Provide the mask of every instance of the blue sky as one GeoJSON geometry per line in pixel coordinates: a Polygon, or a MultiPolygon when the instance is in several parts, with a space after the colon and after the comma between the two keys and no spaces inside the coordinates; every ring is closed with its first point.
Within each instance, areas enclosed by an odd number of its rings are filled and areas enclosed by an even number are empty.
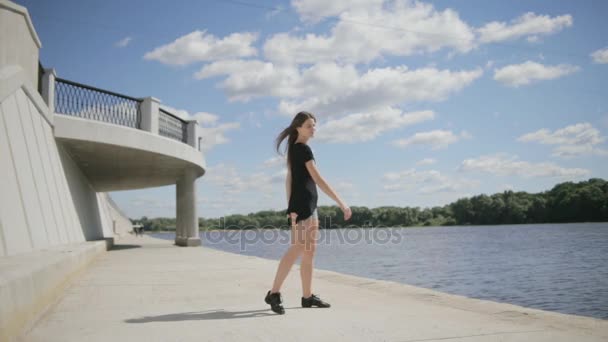
{"type": "MultiPolygon", "coordinates": [[[[585,180],[592,177],[608,178],[608,20],[608,2],[602,1],[409,1],[355,0],[349,2],[312,0],[274,1],[21,1],[16,2],[28,8],[42,45],[41,60],[45,67],[54,67],[60,77],[137,97],[154,96],[184,117],[198,119],[204,133],[207,174],[197,181],[199,217],[209,217],[285,208],[284,166],[273,148],[274,138],[300,109],[317,114],[317,135],[310,143],[322,174],[350,206],[376,207],[386,205],[421,207],[444,205],[461,197],[506,190],[540,192],[560,182],[585,180]]],[[[116,202],[131,217],[175,217],[175,186],[111,193],[116,202]]],[[[321,194],[319,205],[333,205],[330,198],[321,194]]]]}

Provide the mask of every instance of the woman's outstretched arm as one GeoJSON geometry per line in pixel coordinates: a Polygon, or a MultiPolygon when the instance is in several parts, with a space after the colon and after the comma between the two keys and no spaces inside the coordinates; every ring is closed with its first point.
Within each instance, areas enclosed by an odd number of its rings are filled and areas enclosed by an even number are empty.
{"type": "Polygon", "coordinates": [[[344,213],[344,220],[349,220],[352,214],[351,209],[342,200],[337,193],[325,180],[321,175],[313,159],[305,163],[305,165],[309,173],[315,182],[321,189],[325,193],[336,202],[341,209],[344,213]]]}

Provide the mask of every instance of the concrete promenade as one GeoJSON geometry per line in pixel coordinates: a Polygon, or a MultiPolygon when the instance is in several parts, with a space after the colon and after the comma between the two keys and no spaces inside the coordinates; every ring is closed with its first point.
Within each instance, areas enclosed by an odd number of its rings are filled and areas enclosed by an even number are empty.
{"type": "Polygon", "coordinates": [[[312,290],[332,304],[332,309],[300,308],[301,289],[298,265],[295,265],[285,283],[283,292],[286,315],[273,314],[262,299],[272,282],[278,261],[227,253],[207,248],[186,248],[174,246],[172,241],[130,236],[118,241],[114,249],[103,254],[72,282],[58,302],[39,318],[20,339],[24,341],[147,341],[438,341],[608,341],[608,321],[523,308],[512,305],[472,299],[391,282],[355,277],[327,271],[315,270],[312,290]]]}

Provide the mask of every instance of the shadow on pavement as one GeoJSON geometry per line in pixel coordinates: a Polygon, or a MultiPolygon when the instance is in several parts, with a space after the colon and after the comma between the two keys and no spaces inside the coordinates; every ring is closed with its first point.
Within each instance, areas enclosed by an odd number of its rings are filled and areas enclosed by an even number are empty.
{"type": "Polygon", "coordinates": [[[141,245],[123,244],[117,244],[119,245],[115,245],[108,251],[124,250],[126,249],[141,248],[141,245]]]}
{"type": "Polygon", "coordinates": [[[139,323],[162,322],[198,320],[232,319],[247,318],[270,316],[277,315],[273,313],[268,309],[259,310],[237,311],[228,311],[221,309],[219,310],[212,310],[200,312],[195,312],[179,313],[156,316],[148,316],[140,318],[130,319],[125,320],[126,323],[139,323]]]}

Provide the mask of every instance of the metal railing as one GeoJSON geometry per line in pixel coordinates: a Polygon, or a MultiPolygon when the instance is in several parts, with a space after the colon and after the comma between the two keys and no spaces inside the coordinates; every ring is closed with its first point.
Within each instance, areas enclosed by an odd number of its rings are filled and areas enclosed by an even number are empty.
{"type": "MultiPolygon", "coordinates": [[[[125,126],[142,130],[142,104],[143,100],[105,90],[59,78],[55,78],[55,112],[58,113],[125,126]]],[[[188,144],[188,122],[159,107],[158,112],[158,134],[188,144]]]]}
{"type": "Polygon", "coordinates": [[[55,112],[58,113],[125,126],[138,129],[141,128],[141,104],[142,100],[116,93],[81,84],[64,79],[56,78],[55,83],[55,112]]]}
{"type": "Polygon", "coordinates": [[[187,136],[187,129],[188,123],[185,121],[159,107],[159,135],[180,141],[184,143],[188,143],[187,136]]]}

